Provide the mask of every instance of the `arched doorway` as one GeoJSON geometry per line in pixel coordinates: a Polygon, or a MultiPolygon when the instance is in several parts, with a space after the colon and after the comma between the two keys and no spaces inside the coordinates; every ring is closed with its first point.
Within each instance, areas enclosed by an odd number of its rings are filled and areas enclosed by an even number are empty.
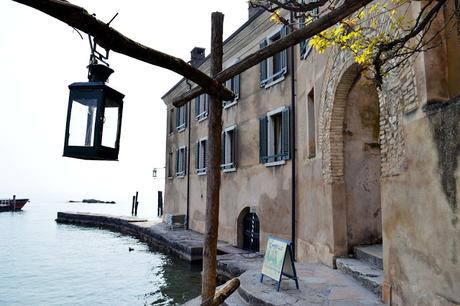
{"type": "Polygon", "coordinates": [[[358,75],[350,89],[346,99],[343,126],[343,172],[344,176],[347,220],[347,241],[349,252],[354,246],[368,244],[381,243],[382,235],[381,199],[380,189],[381,161],[379,139],[379,100],[377,91],[373,83],[358,75]]]}
{"type": "Polygon", "coordinates": [[[259,252],[260,240],[260,226],[259,219],[256,213],[249,211],[251,210],[247,207],[241,211],[238,220],[238,247],[248,251],[255,252],[259,252]]]}

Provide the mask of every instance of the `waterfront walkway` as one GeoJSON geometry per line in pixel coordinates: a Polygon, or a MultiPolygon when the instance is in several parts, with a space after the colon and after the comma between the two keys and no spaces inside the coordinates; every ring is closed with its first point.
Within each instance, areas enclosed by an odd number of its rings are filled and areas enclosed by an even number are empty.
{"type": "MultiPolygon", "coordinates": [[[[382,305],[376,295],[364,288],[354,280],[341,272],[320,264],[304,263],[296,263],[300,289],[296,290],[294,280],[283,280],[279,293],[275,288],[275,282],[265,277],[264,282],[260,284],[260,275],[263,259],[261,254],[249,253],[223,242],[219,242],[218,273],[226,278],[239,276],[241,284],[237,291],[224,304],[229,306],[262,305],[351,305],[382,305]]],[[[62,223],[101,227],[117,231],[134,236],[154,247],[174,254],[190,262],[200,262],[202,258],[202,251],[203,235],[190,230],[176,229],[172,230],[165,223],[133,217],[121,217],[88,213],[59,212],[56,221],[62,223]]],[[[199,297],[184,305],[199,305],[199,297]]]]}

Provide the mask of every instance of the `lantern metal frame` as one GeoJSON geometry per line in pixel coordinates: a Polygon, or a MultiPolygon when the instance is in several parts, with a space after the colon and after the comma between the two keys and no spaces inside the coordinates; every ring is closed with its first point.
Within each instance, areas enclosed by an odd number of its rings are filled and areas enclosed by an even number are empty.
{"type": "Polygon", "coordinates": [[[68,157],[89,160],[110,160],[114,161],[118,160],[120,141],[123,106],[123,94],[110,87],[105,84],[108,78],[114,71],[109,67],[107,62],[109,51],[104,55],[96,50],[97,43],[93,37],[89,36],[91,52],[90,59],[90,63],[88,67],[88,76],[89,82],[77,82],[69,85],[69,96],[63,156],[68,157]],[[72,116],[72,110],[73,104],[85,99],[89,99],[96,100],[96,106],[94,128],[90,134],[88,134],[88,127],[85,141],[85,145],[69,145],[70,131],[72,116]],[[114,147],[102,146],[103,139],[105,116],[105,110],[109,107],[115,107],[118,109],[116,137],[114,147]],[[91,145],[88,145],[88,137],[91,137],[91,145]]]}

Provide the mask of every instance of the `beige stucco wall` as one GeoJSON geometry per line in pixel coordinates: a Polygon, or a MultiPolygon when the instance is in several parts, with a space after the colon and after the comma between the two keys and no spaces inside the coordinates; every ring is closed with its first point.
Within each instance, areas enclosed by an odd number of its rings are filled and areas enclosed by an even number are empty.
{"type": "Polygon", "coordinates": [[[388,177],[383,180],[382,189],[384,224],[384,261],[386,282],[391,284],[392,298],[395,305],[453,305],[460,302],[460,267],[459,263],[460,247],[460,230],[458,222],[459,212],[455,205],[447,200],[449,196],[443,188],[442,180],[450,181],[456,190],[458,199],[460,170],[455,160],[458,160],[460,140],[460,107],[455,109],[445,110],[429,119],[425,118],[412,121],[405,126],[407,138],[407,171],[398,176],[388,177]],[[446,152],[447,147],[451,147],[450,152],[446,152]],[[449,135],[457,138],[449,139],[449,135]]]}

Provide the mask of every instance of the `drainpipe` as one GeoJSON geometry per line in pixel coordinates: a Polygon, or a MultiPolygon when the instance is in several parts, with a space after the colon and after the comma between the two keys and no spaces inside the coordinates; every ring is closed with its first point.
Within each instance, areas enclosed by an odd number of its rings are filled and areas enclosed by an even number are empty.
{"type": "MultiPolygon", "coordinates": [[[[190,229],[189,228],[189,223],[190,201],[190,172],[191,140],[191,112],[190,101],[186,103],[188,119],[187,117],[188,123],[188,140],[187,161],[187,184],[186,211],[186,230],[190,229]]],[[[187,78],[186,82],[189,87],[189,91],[190,90],[192,89],[192,85],[190,84],[188,79],[187,78]]]]}
{"type": "MultiPolygon", "coordinates": [[[[291,140],[291,156],[292,160],[291,169],[292,170],[291,177],[292,186],[291,189],[291,209],[292,213],[291,228],[291,236],[293,253],[294,261],[296,258],[296,244],[295,242],[296,232],[296,170],[296,110],[295,105],[296,99],[296,94],[295,63],[295,46],[290,46],[290,64],[292,73],[291,74],[291,129],[292,133],[291,140]]],[[[290,15],[291,33],[294,29],[294,15],[291,10],[290,15]]]]}

